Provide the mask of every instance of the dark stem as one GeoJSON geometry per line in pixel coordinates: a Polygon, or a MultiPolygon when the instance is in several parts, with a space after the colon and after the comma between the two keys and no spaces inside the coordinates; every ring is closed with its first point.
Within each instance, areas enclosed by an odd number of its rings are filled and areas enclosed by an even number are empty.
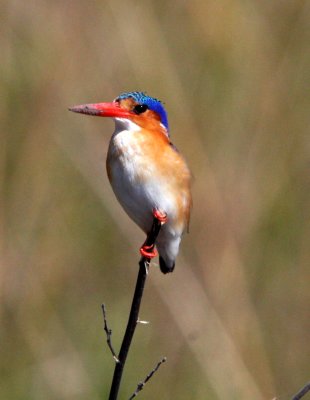
{"type": "Polygon", "coordinates": [[[310,392],[310,382],[308,382],[303,388],[299,390],[299,392],[294,395],[292,399],[293,400],[300,400],[309,390],[310,392]]]}
{"type": "MultiPolygon", "coordinates": [[[[128,321],[118,358],[119,362],[116,363],[111,388],[109,398],[109,400],[116,400],[118,395],[119,389],[126,360],[131,343],[138,320],[139,312],[145,284],[148,272],[148,267],[151,259],[142,257],[139,263],[139,270],[134,294],[128,321]]],[[[144,244],[150,246],[154,246],[162,224],[158,219],[154,217],[152,228],[144,244]]]]}

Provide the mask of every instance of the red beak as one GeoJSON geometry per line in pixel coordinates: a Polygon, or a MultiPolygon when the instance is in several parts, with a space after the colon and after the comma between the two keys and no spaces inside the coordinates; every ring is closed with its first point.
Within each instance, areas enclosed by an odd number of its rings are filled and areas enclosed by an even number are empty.
{"type": "Polygon", "coordinates": [[[73,112],[91,115],[96,116],[122,118],[127,118],[133,115],[130,111],[121,108],[117,102],[110,103],[105,103],[87,104],[70,107],[69,110],[73,112]]]}

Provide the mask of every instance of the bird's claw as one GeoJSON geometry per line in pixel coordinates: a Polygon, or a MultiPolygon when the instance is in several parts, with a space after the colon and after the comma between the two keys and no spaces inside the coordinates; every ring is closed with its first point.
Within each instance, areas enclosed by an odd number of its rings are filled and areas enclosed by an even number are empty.
{"type": "Polygon", "coordinates": [[[157,251],[153,245],[147,246],[149,245],[143,245],[140,249],[140,253],[143,257],[151,259],[157,256],[157,251]]]}
{"type": "MultiPolygon", "coordinates": [[[[143,257],[147,259],[151,259],[157,256],[159,254],[158,253],[155,247],[155,244],[148,245],[148,237],[145,242],[140,249],[140,253],[143,257]]],[[[155,208],[152,210],[153,216],[153,217],[159,221],[162,226],[167,220],[167,214],[155,208]]]]}
{"type": "Polygon", "coordinates": [[[155,208],[153,210],[153,214],[154,218],[155,218],[162,224],[166,223],[168,218],[167,219],[167,215],[166,213],[159,210],[155,208]]]}

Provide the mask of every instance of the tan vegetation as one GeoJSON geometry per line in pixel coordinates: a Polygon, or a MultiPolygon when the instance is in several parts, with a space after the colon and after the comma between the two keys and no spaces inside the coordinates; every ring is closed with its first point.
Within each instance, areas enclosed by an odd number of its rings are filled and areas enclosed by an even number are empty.
{"type": "Polygon", "coordinates": [[[165,102],[174,143],[186,157],[194,175],[194,206],[189,235],[184,238],[176,269],[172,276],[163,276],[155,265],[151,271],[143,302],[141,318],[151,321],[150,325],[138,327],[125,371],[121,398],[128,398],[138,383],[164,354],[168,360],[140,395],[146,399],[236,399],[241,400],[286,399],[309,379],[310,292],[309,287],[310,242],[310,150],[309,131],[310,11],[309,2],[296,0],[228,1],[80,1],[12,1],[1,3],[0,24],[1,161],[0,168],[1,264],[0,275],[1,399],[86,399],[99,400],[107,397],[114,365],[106,344],[100,305],[106,302],[115,348],[119,347],[125,325],[137,271],[138,249],[145,237],[123,212],[114,197],[105,172],[105,158],[114,123],[105,119],[81,117],[68,112],[67,107],[76,104],[110,101],[123,91],[143,90],[165,102]]]}

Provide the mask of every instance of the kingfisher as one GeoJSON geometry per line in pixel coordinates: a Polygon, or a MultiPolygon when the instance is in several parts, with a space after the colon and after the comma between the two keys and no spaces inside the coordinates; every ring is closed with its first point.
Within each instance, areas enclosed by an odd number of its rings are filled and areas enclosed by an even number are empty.
{"type": "MultiPolygon", "coordinates": [[[[69,108],[70,111],[94,116],[109,117],[113,118],[115,122],[115,129],[110,140],[106,163],[107,174],[113,190],[120,204],[128,215],[147,235],[150,231],[155,217],[163,224],[156,242],[156,247],[158,251],[160,270],[165,274],[173,271],[182,235],[188,228],[192,201],[190,188],[191,178],[191,173],[183,157],[170,140],[169,128],[167,114],[162,102],[142,92],[128,92],[121,94],[111,102],[79,105],[69,108]]],[[[150,259],[157,255],[156,249],[152,246],[147,246],[145,242],[140,249],[141,255],[150,259]]]]}

